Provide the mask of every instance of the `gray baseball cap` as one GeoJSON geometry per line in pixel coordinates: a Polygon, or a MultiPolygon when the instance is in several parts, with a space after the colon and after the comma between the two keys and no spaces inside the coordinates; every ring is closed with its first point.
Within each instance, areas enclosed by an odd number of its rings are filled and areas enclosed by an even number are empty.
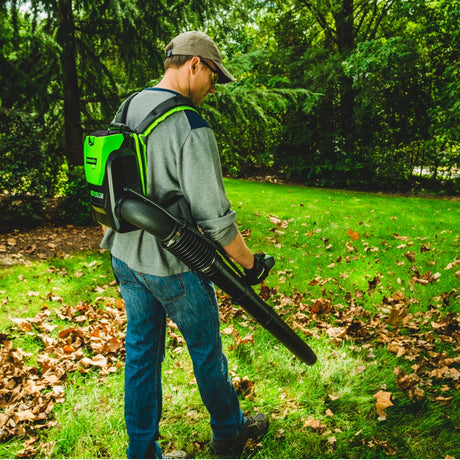
{"type": "Polygon", "coordinates": [[[202,58],[211,60],[215,64],[219,71],[219,76],[218,83],[224,83],[222,84],[237,81],[224,66],[222,62],[222,56],[217,46],[211,38],[207,34],[196,31],[189,31],[179,35],[173,39],[167,47],[172,46],[166,54],[166,58],[176,55],[186,55],[197,56],[202,58]]]}

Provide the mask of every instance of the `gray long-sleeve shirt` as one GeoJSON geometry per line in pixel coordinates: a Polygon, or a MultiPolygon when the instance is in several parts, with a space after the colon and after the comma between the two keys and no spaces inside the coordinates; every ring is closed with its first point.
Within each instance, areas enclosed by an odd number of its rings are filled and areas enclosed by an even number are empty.
{"type": "MultiPolygon", "coordinates": [[[[237,234],[236,216],[225,193],[218,150],[212,128],[194,111],[180,111],[169,116],[156,127],[147,138],[147,173],[148,195],[153,201],[161,202],[175,195],[184,197],[167,209],[174,215],[198,225],[213,240],[224,246],[230,243],[237,234]]],[[[116,233],[109,229],[102,240],[101,247],[110,250],[113,256],[123,261],[136,271],[158,276],[166,276],[189,271],[189,269],[160,245],[158,240],[150,234],[141,230],[120,234],[116,233]]],[[[132,128],[136,127],[154,107],[177,93],[157,88],[147,88],[132,99],[129,106],[127,116],[127,124],[132,128]]]]}

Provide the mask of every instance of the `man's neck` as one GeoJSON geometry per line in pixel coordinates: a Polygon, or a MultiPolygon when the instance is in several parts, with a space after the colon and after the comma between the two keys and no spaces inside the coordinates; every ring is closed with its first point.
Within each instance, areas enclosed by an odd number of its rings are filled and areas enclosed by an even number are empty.
{"type": "Polygon", "coordinates": [[[179,69],[168,69],[161,80],[156,86],[158,88],[174,91],[183,95],[189,98],[189,85],[181,83],[183,79],[179,69]]]}

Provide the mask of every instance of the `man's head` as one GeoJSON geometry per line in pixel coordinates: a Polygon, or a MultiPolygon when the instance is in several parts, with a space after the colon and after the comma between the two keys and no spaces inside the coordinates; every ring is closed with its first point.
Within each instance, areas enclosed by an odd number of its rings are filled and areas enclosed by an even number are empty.
{"type": "Polygon", "coordinates": [[[218,78],[217,82],[223,84],[236,81],[235,79],[225,67],[222,62],[222,57],[218,48],[212,39],[204,33],[196,31],[190,31],[181,34],[174,38],[167,46],[165,50],[165,67],[166,71],[170,67],[179,67],[195,56],[201,58],[202,61],[208,64],[215,64],[210,67],[218,71],[218,78]]]}
{"type": "Polygon", "coordinates": [[[188,97],[195,106],[199,106],[208,94],[214,94],[216,83],[228,83],[235,80],[222,63],[222,57],[215,43],[205,33],[191,31],[179,35],[168,44],[165,50],[165,74],[157,86],[175,91],[188,97]]]}

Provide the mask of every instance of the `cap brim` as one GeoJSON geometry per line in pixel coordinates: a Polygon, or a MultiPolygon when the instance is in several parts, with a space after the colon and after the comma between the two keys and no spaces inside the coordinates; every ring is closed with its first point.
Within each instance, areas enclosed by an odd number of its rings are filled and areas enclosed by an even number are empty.
{"type": "Polygon", "coordinates": [[[236,80],[224,66],[220,63],[213,61],[219,71],[219,76],[218,83],[223,84],[229,83],[231,82],[235,82],[236,80]]]}

